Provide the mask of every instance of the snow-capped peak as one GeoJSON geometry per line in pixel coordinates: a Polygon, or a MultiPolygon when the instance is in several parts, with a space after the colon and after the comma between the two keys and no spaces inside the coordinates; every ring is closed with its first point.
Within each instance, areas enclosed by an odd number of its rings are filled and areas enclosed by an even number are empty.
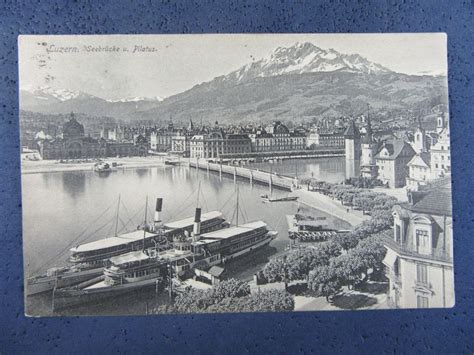
{"type": "Polygon", "coordinates": [[[231,73],[222,79],[227,80],[236,80],[237,82],[258,77],[266,77],[289,74],[297,74],[319,72],[327,72],[342,71],[358,73],[388,73],[392,71],[376,63],[371,62],[365,58],[357,54],[353,54],[349,55],[340,53],[333,49],[323,49],[308,42],[302,43],[299,42],[290,47],[278,47],[269,55],[256,62],[250,63],[231,73]]]}
{"type": "Polygon", "coordinates": [[[61,88],[55,88],[48,86],[41,86],[31,91],[36,96],[40,98],[42,97],[47,98],[47,96],[51,96],[55,98],[60,101],[65,101],[73,99],[80,98],[93,97],[89,95],[82,92],[65,89],[61,88]]]}
{"type": "MultiPolygon", "coordinates": [[[[42,101],[54,99],[64,102],[69,100],[76,99],[84,99],[93,98],[100,99],[100,98],[83,92],[77,91],[61,88],[54,88],[50,86],[41,86],[36,88],[32,87],[23,87],[22,91],[28,92],[34,95],[36,99],[42,100],[42,101]]],[[[124,103],[129,102],[139,102],[141,101],[160,102],[164,100],[164,97],[133,97],[117,99],[104,100],[111,103],[116,103],[120,102],[124,103]]]]}
{"type": "Polygon", "coordinates": [[[139,96],[141,97],[133,97],[117,99],[110,99],[106,101],[111,102],[130,102],[149,101],[155,101],[160,102],[164,100],[164,97],[157,96],[155,97],[145,97],[139,96]]]}

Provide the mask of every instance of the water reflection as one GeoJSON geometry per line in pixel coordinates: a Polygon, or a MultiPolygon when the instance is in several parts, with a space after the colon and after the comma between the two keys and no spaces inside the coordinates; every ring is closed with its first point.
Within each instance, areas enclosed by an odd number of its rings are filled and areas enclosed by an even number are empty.
{"type": "MultiPolygon", "coordinates": [[[[62,180],[63,190],[75,199],[84,193],[86,189],[86,173],[79,171],[77,172],[68,172],[62,173],[62,180]]],[[[49,174],[44,174],[47,175],[49,174]]]]}
{"type": "Polygon", "coordinates": [[[273,163],[252,163],[250,166],[257,169],[269,172],[270,171],[283,175],[292,177],[297,176],[300,178],[307,178],[311,177],[328,182],[338,183],[344,180],[344,157],[338,158],[320,158],[300,159],[277,161],[273,163]]]}
{"type": "Polygon", "coordinates": [[[139,168],[135,170],[136,175],[140,178],[143,178],[147,176],[147,175],[151,175],[151,169],[149,168],[139,168]]]}

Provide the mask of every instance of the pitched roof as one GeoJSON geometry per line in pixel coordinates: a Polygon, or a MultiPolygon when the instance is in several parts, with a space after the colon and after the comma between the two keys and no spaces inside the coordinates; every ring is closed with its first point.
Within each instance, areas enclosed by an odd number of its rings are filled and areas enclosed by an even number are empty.
{"type": "Polygon", "coordinates": [[[403,140],[399,139],[393,139],[395,140],[386,141],[379,152],[376,156],[376,159],[395,160],[400,154],[405,146],[409,147],[414,152],[413,148],[407,143],[403,140]],[[384,149],[385,148],[386,148],[389,154],[388,156],[382,156],[381,153],[384,149]]]}
{"type": "Polygon", "coordinates": [[[452,216],[451,186],[450,182],[443,185],[439,186],[426,194],[419,202],[410,207],[410,210],[414,212],[431,214],[438,215],[443,215],[452,216]]]}
{"type": "Polygon", "coordinates": [[[360,138],[360,133],[354,121],[352,120],[349,124],[344,133],[344,137],[353,138],[360,138]]]}
{"type": "Polygon", "coordinates": [[[407,165],[409,166],[412,165],[418,165],[414,163],[416,160],[421,159],[426,166],[429,167],[430,167],[430,153],[428,152],[421,152],[414,156],[407,165]]]}
{"type": "Polygon", "coordinates": [[[217,266],[213,266],[209,269],[208,273],[215,277],[219,277],[224,273],[225,269],[223,267],[217,266]]]}

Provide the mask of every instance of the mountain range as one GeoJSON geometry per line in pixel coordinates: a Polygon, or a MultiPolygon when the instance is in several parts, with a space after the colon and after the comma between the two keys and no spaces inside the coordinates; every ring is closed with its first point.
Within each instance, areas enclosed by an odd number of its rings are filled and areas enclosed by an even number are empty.
{"type": "Polygon", "coordinates": [[[445,97],[447,90],[446,77],[431,75],[409,75],[395,72],[379,64],[372,62],[357,54],[343,54],[331,49],[322,49],[310,43],[297,43],[290,47],[279,47],[267,57],[251,62],[232,72],[197,85],[181,93],[165,98],[129,98],[118,100],[107,100],[81,92],[43,87],[28,91],[20,90],[20,106],[22,110],[52,114],[74,112],[95,116],[107,116],[132,121],[142,119],[164,121],[172,117],[175,121],[200,120],[211,122],[269,121],[276,119],[298,121],[314,117],[337,116],[349,116],[357,112],[368,103],[376,110],[414,110],[438,97],[445,97]]]}

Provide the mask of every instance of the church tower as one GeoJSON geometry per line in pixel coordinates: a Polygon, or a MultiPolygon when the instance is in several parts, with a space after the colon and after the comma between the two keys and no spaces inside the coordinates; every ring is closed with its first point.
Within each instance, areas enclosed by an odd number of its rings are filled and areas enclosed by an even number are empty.
{"type": "Polygon", "coordinates": [[[428,151],[427,150],[426,143],[426,135],[421,123],[421,119],[419,117],[418,122],[418,126],[416,132],[415,130],[414,139],[414,148],[417,154],[428,151]]]}
{"type": "Polygon", "coordinates": [[[442,132],[445,127],[444,113],[440,112],[437,118],[437,126],[436,131],[438,134],[442,132]]]}
{"type": "Polygon", "coordinates": [[[346,173],[345,175],[346,179],[353,177],[358,177],[360,174],[360,164],[361,150],[360,133],[353,119],[349,124],[344,133],[345,149],[345,153],[346,173]]]}
{"type": "Polygon", "coordinates": [[[365,177],[371,178],[375,178],[377,175],[377,168],[375,160],[375,156],[377,152],[377,144],[373,138],[373,133],[371,125],[370,117],[368,111],[367,116],[367,120],[366,133],[362,140],[361,151],[361,175],[365,177]]]}

